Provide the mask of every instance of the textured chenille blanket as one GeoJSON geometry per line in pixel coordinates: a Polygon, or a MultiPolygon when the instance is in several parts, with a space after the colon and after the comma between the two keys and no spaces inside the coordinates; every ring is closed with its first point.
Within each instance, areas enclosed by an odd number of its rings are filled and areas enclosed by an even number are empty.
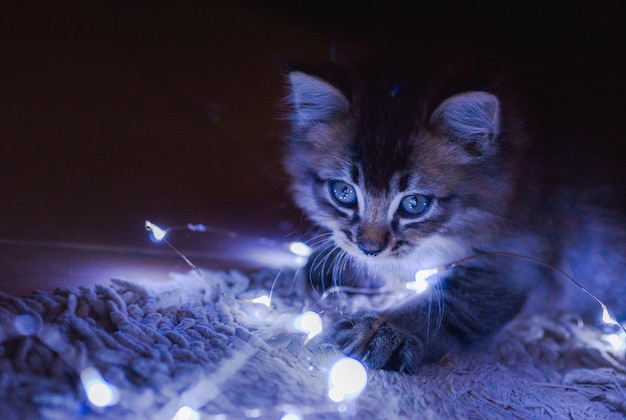
{"type": "Polygon", "coordinates": [[[574,315],[553,318],[521,316],[483,346],[461,354],[452,354],[412,375],[386,371],[364,370],[367,380],[361,392],[354,382],[363,377],[363,371],[340,374],[354,392],[338,398],[331,391],[331,367],[344,356],[315,324],[303,329],[302,314],[319,314],[323,322],[329,311],[350,310],[345,302],[372,299],[368,296],[346,296],[341,292],[319,296],[291,270],[266,270],[250,273],[195,270],[185,275],[171,275],[171,281],[161,285],[104,279],[101,285],[35,293],[19,297],[0,294],[0,417],[4,419],[282,419],[333,419],[337,418],[384,419],[409,418],[440,419],[541,418],[596,419],[624,418],[626,411],[626,365],[620,343],[611,343],[608,333],[579,323],[574,315]]]}

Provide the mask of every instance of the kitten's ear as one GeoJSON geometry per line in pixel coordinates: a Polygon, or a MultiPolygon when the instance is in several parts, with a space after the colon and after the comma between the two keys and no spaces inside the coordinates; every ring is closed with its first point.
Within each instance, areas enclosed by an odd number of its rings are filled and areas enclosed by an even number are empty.
{"type": "Polygon", "coordinates": [[[291,90],[289,98],[293,110],[292,119],[297,123],[301,125],[308,125],[317,122],[330,121],[338,114],[342,114],[348,111],[349,107],[349,101],[340,90],[320,78],[298,71],[293,71],[289,73],[289,81],[291,85],[291,90]]]}
{"type": "Polygon", "coordinates": [[[452,96],[439,105],[430,118],[430,125],[440,133],[445,135],[453,141],[458,143],[469,153],[476,156],[486,156],[494,154],[498,148],[496,140],[500,133],[500,103],[497,97],[486,92],[476,91],[470,91],[452,96]]]}

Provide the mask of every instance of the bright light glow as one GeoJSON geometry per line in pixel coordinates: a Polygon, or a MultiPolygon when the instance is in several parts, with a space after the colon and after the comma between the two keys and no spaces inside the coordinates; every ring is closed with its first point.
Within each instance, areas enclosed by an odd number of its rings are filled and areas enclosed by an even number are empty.
{"type": "Polygon", "coordinates": [[[294,327],[298,330],[307,333],[307,336],[305,340],[305,344],[314,337],[322,332],[322,321],[319,315],[315,312],[312,311],[308,311],[296,317],[294,321],[294,327]]]}
{"type": "Polygon", "coordinates": [[[622,351],[626,349],[626,340],[625,342],[626,337],[624,333],[619,334],[606,334],[602,336],[602,339],[608,342],[611,346],[614,351],[622,351]]]}
{"type": "Polygon", "coordinates": [[[353,358],[345,357],[334,363],[330,370],[329,377],[329,388],[328,395],[331,400],[336,402],[340,402],[344,400],[357,397],[363,390],[367,384],[367,373],[365,368],[361,362],[353,358]]]}
{"type": "Polygon", "coordinates": [[[301,242],[291,242],[289,245],[289,250],[294,254],[297,256],[302,257],[307,257],[311,255],[312,253],[312,249],[307,245],[301,242]]]}
{"type": "Polygon", "coordinates": [[[205,232],[207,231],[207,227],[205,225],[201,224],[190,224],[192,223],[186,225],[187,229],[194,232],[205,232]]]}
{"type": "Polygon", "coordinates": [[[615,351],[620,351],[626,349],[626,333],[623,326],[609,314],[607,307],[602,303],[600,302],[603,311],[602,315],[602,319],[606,324],[615,325],[622,329],[619,333],[611,334],[606,334],[601,337],[608,342],[615,351]]]}
{"type": "Polygon", "coordinates": [[[187,406],[183,406],[177,411],[172,420],[199,420],[200,416],[198,412],[187,406]]]}
{"type": "Polygon", "coordinates": [[[260,417],[262,413],[260,409],[256,408],[252,409],[247,409],[245,412],[245,416],[248,418],[256,418],[260,417]]]}
{"type": "Polygon", "coordinates": [[[293,412],[287,412],[289,413],[285,413],[280,419],[281,420],[302,420],[302,416],[300,414],[293,412]]]}
{"type": "Polygon", "coordinates": [[[253,301],[251,302],[262,304],[269,308],[270,306],[271,301],[270,297],[266,295],[263,295],[258,297],[250,300],[253,301]]]}
{"type": "Polygon", "coordinates": [[[606,306],[602,305],[603,312],[602,317],[603,322],[614,325],[620,326],[620,324],[610,315],[606,306]]]}
{"type": "Polygon", "coordinates": [[[94,405],[100,407],[110,406],[116,404],[119,398],[119,393],[116,387],[106,382],[99,373],[98,371],[90,367],[82,370],[80,374],[81,381],[90,402],[94,405]]]}
{"type": "Polygon", "coordinates": [[[414,291],[419,294],[424,292],[428,287],[428,283],[427,279],[431,276],[439,272],[439,268],[434,268],[430,269],[423,269],[416,272],[415,277],[415,281],[406,284],[406,288],[414,291]]]}
{"type": "Polygon", "coordinates": [[[299,267],[300,267],[304,266],[307,262],[307,258],[299,256],[296,256],[294,260],[294,264],[299,267]]]}
{"type": "Polygon", "coordinates": [[[145,228],[151,232],[153,237],[156,241],[160,241],[164,239],[167,234],[167,230],[164,230],[150,221],[146,220],[145,223],[145,228]]]}

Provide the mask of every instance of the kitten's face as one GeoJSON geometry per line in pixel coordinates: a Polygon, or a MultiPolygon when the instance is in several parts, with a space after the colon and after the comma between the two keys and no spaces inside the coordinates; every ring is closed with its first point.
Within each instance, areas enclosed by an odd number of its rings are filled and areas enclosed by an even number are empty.
{"type": "Polygon", "coordinates": [[[433,107],[419,88],[408,83],[399,85],[378,80],[373,84],[364,79],[352,79],[347,87],[304,72],[292,72],[290,76],[293,131],[286,160],[286,167],[293,177],[292,190],[295,200],[311,219],[331,232],[334,243],[354,258],[367,264],[401,263],[420,268],[446,263],[467,254],[471,246],[480,246],[500,226],[508,205],[511,188],[506,159],[501,158],[501,120],[500,101],[491,94],[475,91],[457,93],[433,107]]]}

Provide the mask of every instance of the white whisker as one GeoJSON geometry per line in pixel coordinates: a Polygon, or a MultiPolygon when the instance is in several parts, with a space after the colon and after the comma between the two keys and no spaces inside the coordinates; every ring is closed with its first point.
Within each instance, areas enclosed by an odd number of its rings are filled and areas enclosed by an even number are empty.
{"type": "Polygon", "coordinates": [[[274,279],[272,283],[272,285],[269,292],[269,299],[270,303],[273,295],[273,293],[274,289],[277,283],[279,278],[282,273],[282,270],[279,270],[274,279]]]}
{"type": "Polygon", "coordinates": [[[437,323],[433,332],[433,338],[437,335],[441,328],[443,322],[443,318],[445,309],[444,300],[444,291],[441,284],[436,284],[433,290],[436,299],[438,312],[437,317],[437,323]]]}

